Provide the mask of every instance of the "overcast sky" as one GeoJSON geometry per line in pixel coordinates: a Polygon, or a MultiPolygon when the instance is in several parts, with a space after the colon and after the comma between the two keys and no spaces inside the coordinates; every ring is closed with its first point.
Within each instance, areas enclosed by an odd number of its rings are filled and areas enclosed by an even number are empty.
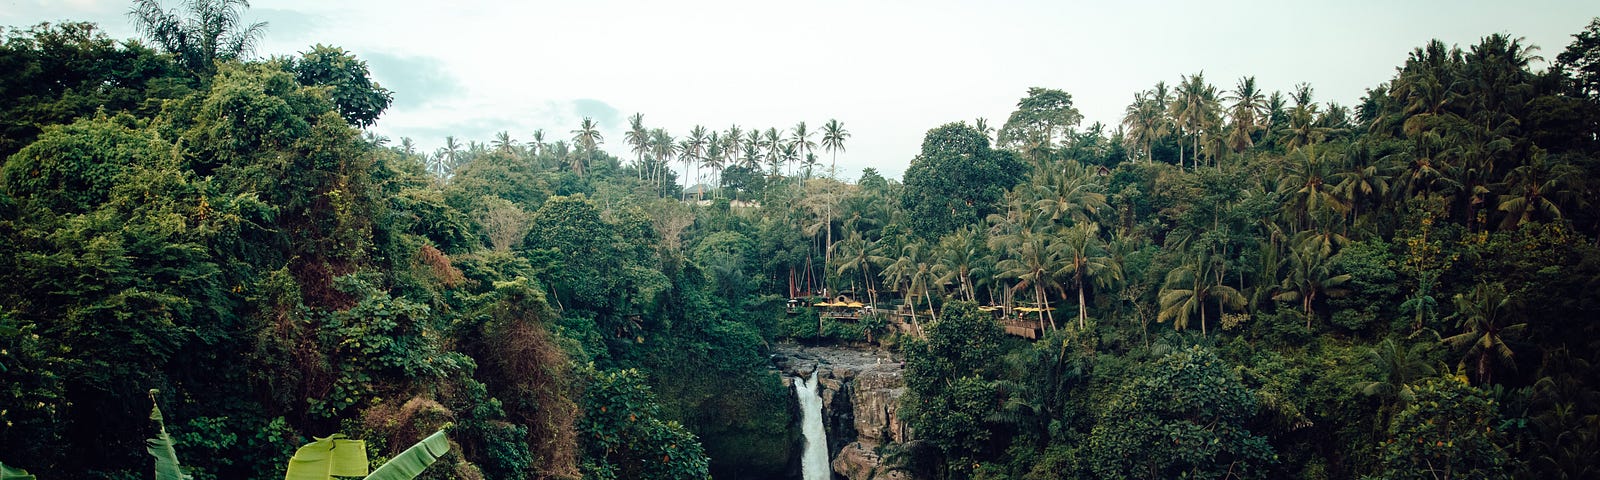
{"type": "MultiPolygon", "coordinates": [[[[548,138],[568,138],[583,116],[591,116],[603,126],[606,151],[631,159],[621,133],[629,114],[642,112],[648,127],[662,127],[679,136],[697,123],[720,131],[730,126],[788,129],[801,120],[814,130],[836,118],[853,134],[839,158],[840,176],[852,180],[867,166],[897,179],[918,151],[925,131],[945,123],[985,117],[998,128],[1030,86],[1065,89],[1089,122],[1116,124],[1134,92],[1199,71],[1221,89],[1230,89],[1239,77],[1252,74],[1269,93],[1309,81],[1319,101],[1355,105],[1366,89],[1391,78],[1409,51],[1434,37],[1465,48],[1491,32],[1523,36],[1551,61],[1600,10],[1598,1],[1340,1],[1298,6],[1294,2],[1008,1],[756,1],[683,2],[587,0],[553,2],[338,0],[255,0],[246,18],[270,23],[257,55],[291,55],[317,43],[341,46],[368,62],[377,81],[395,92],[395,103],[373,129],[394,139],[411,137],[430,152],[448,135],[485,142],[502,129],[525,141],[534,129],[546,129],[548,138]]],[[[21,26],[65,20],[94,20],[115,37],[136,36],[125,14],[130,3],[122,0],[0,0],[0,25],[21,26]]]]}

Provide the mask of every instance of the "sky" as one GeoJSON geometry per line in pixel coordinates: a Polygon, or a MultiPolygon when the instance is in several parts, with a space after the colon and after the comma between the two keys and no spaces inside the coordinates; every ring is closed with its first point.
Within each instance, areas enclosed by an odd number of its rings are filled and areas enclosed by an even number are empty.
{"type": "MultiPolygon", "coordinates": [[[[1317,101],[1356,105],[1367,89],[1390,79],[1411,50],[1434,38],[1465,48],[1492,32],[1524,37],[1551,62],[1600,11],[1600,2],[1559,0],[1501,1],[1346,1],[1309,3],[1278,1],[1165,2],[1151,1],[721,1],[687,2],[595,0],[537,1],[255,0],[245,19],[270,23],[256,55],[294,55],[318,43],[345,48],[368,63],[374,79],[394,92],[395,102],[372,130],[395,140],[408,136],[427,152],[443,144],[445,135],[487,143],[500,130],[526,141],[535,129],[545,129],[547,139],[566,139],[586,115],[600,123],[605,140],[602,148],[625,160],[633,157],[622,138],[628,115],[643,113],[646,126],[681,135],[694,126],[790,129],[803,120],[813,132],[830,119],[838,119],[852,135],[837,158],[839,178],[854,180],[866,166],[897,179],[918,152],[924,133],[943,124],[982,117],[998,128],[1031,86],[1066,90],[1089,122],[1116,125],[1136,92],[1198,72],[1221,90],[1231,89],[1240,77],[1253,75],[1267,92],[1309,82],[1317,101]]],[[[115,38],[136,38],[124,0],[0,0],[0,26],[24,27],[47,21],[94,21],[115,38]]]]}

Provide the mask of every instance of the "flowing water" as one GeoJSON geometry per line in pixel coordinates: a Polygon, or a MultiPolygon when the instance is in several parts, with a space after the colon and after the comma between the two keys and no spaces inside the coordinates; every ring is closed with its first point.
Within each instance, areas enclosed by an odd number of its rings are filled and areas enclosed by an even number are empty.
{"type": "Polygon", "coordinates": [[[796,376],[794,384],[802,413],[802,432],[806,443],[801,460],[803,480],[828,480],[832,477],[828,458],[826,436],[822,421],[822,401],[819,394],[817,372],[813,371],[809,380],[796,376]]]}

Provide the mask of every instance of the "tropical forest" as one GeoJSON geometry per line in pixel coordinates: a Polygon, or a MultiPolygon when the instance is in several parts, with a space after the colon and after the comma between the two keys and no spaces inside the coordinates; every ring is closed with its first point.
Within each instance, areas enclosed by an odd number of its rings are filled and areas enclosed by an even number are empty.
{"type": "Polygon", "coordinates": [[[869,133],[842,116],[741,125],[739,118],[671,132],[644,110],[609,129],[590,117],[558,129],[502,129],[492,137],[390,138],[371,128],[408,92],[383,86],[356,52],[314,41],[291,56],[254,52],[271,30],[243,0],[134,1],[117,7],[138,35],[120,39],[99,23],[64,21],[0,27],[0,479],[13,479],[909,479],[1597,479],[1600,467],[1600,17],[1551,46],[1492,30],[1460,45],[1436,40],[1385,54],[1405,59],[1352,105],[1320,98],[1315,84],[1269,90],[1253,76],[1218,78],[1198,69],[1113,92],[1074,92],[1049,84],[1012,92],[1006,118],[923,118],[921,144],[898,177],[870,165],[847,177],[838,166],[869,133]],[[1115,96],[1125,107],[1119,118],[1088,122],[1074,95],[1115,96]]]}

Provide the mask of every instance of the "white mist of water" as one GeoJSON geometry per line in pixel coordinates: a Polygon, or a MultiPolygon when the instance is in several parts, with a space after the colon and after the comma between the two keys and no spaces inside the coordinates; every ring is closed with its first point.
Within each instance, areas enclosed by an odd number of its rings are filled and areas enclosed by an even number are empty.
{"type": "Polygon", "coordinates": [[[801,459],[803,480],[829,480],[831,476],[831,468],[829,464],[824,427],[822,421],[822,401],[819,394],[817,372],[813,371],[810,380],[796,376],[794,384],[802,413],[802,431],[806,444],[801,459]]]}

